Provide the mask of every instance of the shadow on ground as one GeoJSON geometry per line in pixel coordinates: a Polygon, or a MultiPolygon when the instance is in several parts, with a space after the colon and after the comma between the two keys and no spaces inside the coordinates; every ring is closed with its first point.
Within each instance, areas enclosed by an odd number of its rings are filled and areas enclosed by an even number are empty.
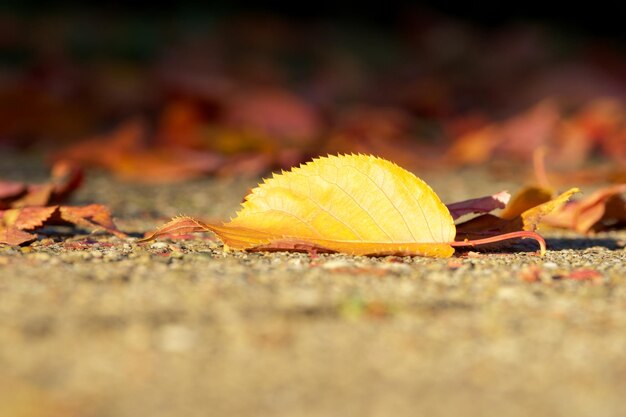
{"type": "Polygon", "coordinates": [[[549,238],[545,240],[549,249],[554,251],[565,250],[582,250],[597,247],[601,247],[610,250],[623,250],[624,244],[613,238],[592,238],[587,237],[583,238],[549,238]]]}

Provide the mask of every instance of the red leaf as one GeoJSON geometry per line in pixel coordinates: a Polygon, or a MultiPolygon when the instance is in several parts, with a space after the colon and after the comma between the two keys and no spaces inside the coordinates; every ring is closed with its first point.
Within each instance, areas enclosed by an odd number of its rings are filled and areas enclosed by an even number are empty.
{"type": "Polygon", "coordinates": [[[275,88],[268,89],[247,90],[231,96],[226,108],[225,120],[226,124],[238,130],[257,132],[266,140],[276,142],[278,148],[291,145],[302,146],[310,143],[317,138],[321,129],[319,118],[314,108],[297,96],[287,90],[275,88]]]}
{"type": "Polygon", "coordinates": [[[447,205],[447,207],[454,220],[464,215],[473,213],[480,214],[488,213],[496,209],[504,208],[510,199],[510,193],[503,191],[493,195],[459,202],[447,205]]]}
{"type": "Polygon", "coordinates": [[[565,275],[560,276],[561,279],[566,279],[582,281],[598,279],[604,277],[601,273],[595,270],[591,269],[578,269],[571,272],[565,275]]]}
{"type": "Polygon", "coordinates": [[[47,183],[39,184],[26,184],[14,182],[0,182],[0,209],[25,207],[36,206],[46,206],[51,203],[57,203],[64,200],[76,189],[81,185],[83,177],[82,170],[72,164],[65,162],[58,162],[52,168],[51,180],[47,183]]]}
{"type": "Polygon", "coordinates": [[[23,183],[13,182],[6,182],[2,181],[0,184],[0,209],[8,208],[10,206],[9,202],[22,196],[26,191],[26,187],[23,183]]]}

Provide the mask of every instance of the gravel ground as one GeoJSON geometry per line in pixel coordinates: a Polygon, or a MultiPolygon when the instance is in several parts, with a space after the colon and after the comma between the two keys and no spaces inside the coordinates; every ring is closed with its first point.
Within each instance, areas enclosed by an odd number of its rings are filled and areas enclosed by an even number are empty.
{"type": "MultiPolygon", "coordinates": [[[[162,241],[142,246],[110,236],[58,230],[27,248],[0,247],[0,417],[260,416],[547,416],[626,416],[626,231],[587,237],[565,233],[547,233],[549,250],[544,259],[535,255],[533,243],[515,246],[504,253],[463,253],[451,259],[351,257],[340,255],[275,254],[224,252],[220,243],[209,235],[187,240],[162,241]],[[589,280],[568,279],[572,271],[595,270],[600,276],[589,280]]],[[[91,175],[72,203],[105,203],[113,209],[122,229],[138,235],[179,212],[209,218],[226,218],[234,212],[246,189],[257,181],[221,179],[166,186],[123,185],[103,175],[91,175]]],[[[512,179],[497,180],[487,172],[470,170],[457,173],[428,173],[423,176],[447,202],[518,187],[512,179]]],[[[29,157],[0,157],[0,173],[4,178],[45,179],[45,171],[29,157]]]]}

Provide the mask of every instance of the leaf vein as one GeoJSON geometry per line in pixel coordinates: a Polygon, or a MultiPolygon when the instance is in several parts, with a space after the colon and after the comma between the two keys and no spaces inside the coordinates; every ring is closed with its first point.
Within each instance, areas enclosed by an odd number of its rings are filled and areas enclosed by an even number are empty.
{"type": "MultiPolygon", "coordinates": [[[[402,211],[400,210],[379,184],[378,184],[368,175],[355,166],[349,166],[354,169],[366,178],[373,184],[374,184],[379,191],[383,194],[392,206],[398,213],[403,220],[405,224],[406,228],[415,241],[415,238],[402,211]]],[[[394,241],[393,240],[390,236],[390,240],[394,241]]]]}

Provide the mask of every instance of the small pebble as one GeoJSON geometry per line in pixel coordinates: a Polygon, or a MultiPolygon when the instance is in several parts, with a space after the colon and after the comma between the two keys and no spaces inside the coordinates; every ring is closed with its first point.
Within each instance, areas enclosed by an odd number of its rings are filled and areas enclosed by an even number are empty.
{"type": "Polygon", "coordinates": [[[338,259],[336,260],[331,260],[324,263],[324,264],[320,266],[325,269],[336,269],[354,266],[353,263],[338,259]]]}

